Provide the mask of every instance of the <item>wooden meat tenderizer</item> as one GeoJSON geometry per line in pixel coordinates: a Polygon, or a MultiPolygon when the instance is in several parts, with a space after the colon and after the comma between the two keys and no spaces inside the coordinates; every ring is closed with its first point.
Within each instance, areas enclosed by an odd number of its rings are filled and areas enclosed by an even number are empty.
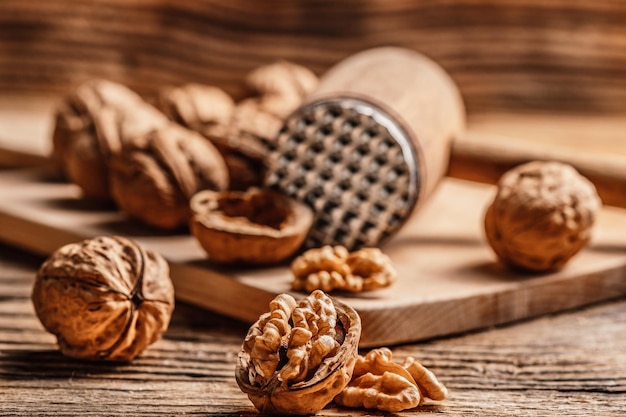
{"type": "Polygon", "coordinates": [[[323,76],[315,93],[287,119],[270,153],[266,185],[310,205],[315,213],[315,220],[304,247],[341,244],[351,250],[365,246],[376,246],[399,230],[415,209],[427,199],[447,170],[451,143],[465,132],[465,110],[459,90],[442,68],[426,57],[411,50],[395,47],[383,47],[363,51],[340,62],[323,76]]]}

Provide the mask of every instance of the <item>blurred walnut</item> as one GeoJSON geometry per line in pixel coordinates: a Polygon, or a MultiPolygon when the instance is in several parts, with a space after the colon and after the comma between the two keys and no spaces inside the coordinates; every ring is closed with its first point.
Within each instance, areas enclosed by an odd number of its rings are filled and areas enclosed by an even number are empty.
{"type": "Polygon", "coordinates": [[[231,96],[221,89],[216,87],[192,83],[180,87],[163,89],[160,93],[158,108],[172,120],[186,127],[201,133],[209,132],[213,129],[227,124],[233,112],[235,104],[231,96]]]}
{"type": "Polygon", "coordinates": [[[318,289],[328,292],[335,290],[343,290],[353,292],[368,291],[392,285],[397,279],[397,274],[388,256],[377,248],[364,248],[351,253],[343,246],[324,246],[322,247],[308,250],[293,261],[291,267],[294,278],[292,285],[293,290],[305,290],[309,292],[318,289]]]}
{"type": "Polygon", "coordinates": [[[192,197],[190,204],[193,215],[190,222],[190,228],[193,235],[199,242],[212,261],[223,263],[270,264],[279,262],[290,256],[300,247],[312,224],[313,215],[309,207],[286,196],[272,191],[251,188],[246,191],[234,191],[218,192],[206,190],[198,193],[192,197]]]}
{"type": "Polygon", "coordinates": [[[52,156],[71,181],[79,186],[86,197],[101,199],[110,199],[108,175],[108,160],[111,154],[119,151],[122,142],[135,136],[142,135],[167,123],[167,119],[154,108],[145,103],[142,98],[124,86],[110,81],[102,80],[92,80],[82,84],[66,97],[57,111],[53,137],[53,152],[52,156]]]}
{"type": "Polygon", "coordinates": [[[278,61],[273,63],[259,67],[247,75],[246,84],[253,94],[260,97],[259,106],[262,110],[284,119],[301,104],[304,98],[316,88],[319,80],[315,74],[307,68],[287,61],[278,61]]]}
{"type": "Polygon", "coordinates": [[[270,304],[270,312],[263,314],[250,329],[243,343],[236,370],[236,380],[242,391],[246,393],[257,409],[263,413],[286,414],[313,414],[324,408],[349,382],[357,355],[357,348],[361,330],[360,318],[353,309],[319,291],[315,291],[306,298],[297,303],[289,294],[278,295],[270,304]]]}
{"type": "Polygon", "coordinates": [[[123,361],[130,361],[142,352],[148,346],[159,339],[168,326],[174,306],[174,290],[170,280],[168,263],[158,254],[144,249],[134,242],[122,237],[100,237],[64,246],[56,251],[43,263],[38,272],[32,294],[32,300],[38,317],[45,328],[56,336],[61,352],[66,355],[78,358],[123,361]]]}
{"type": "Polygon", "coordinates": [[[187,226],[190,217],[189,200],[193,194],[203,189],[224,190],[228,185],[228,174],[224,161],[214,146],[198,134],[173,123],[124,143],[121,151],[112,157],[110,163],[110,177],[112,194],[120,209],[129,216],[149,225],[162,229],[169,230],[187,226]]]}
{"type": "Polygon", "coordinates": [[[514,266],[534,271],[546,271],[560,268],[590,241],[592,227],[601,203],[594,186],[571,166],[556,162],[547,162],[535,161],[517,167],[504,174],[499,181],[497,195],[485,214],[485,229],[488,242],[501,260],[514,266]]]}
{"type": "Polygon", "coordinates": [[[370,351],[364,356],[359,356],[355,365],[351,382],[335,399],[335,403],[346,407],[376,409],[383,411],[396,412],[416,407],[423,403],[424,399],[442,400],[446,398],[448,393],[446,387],[438,381],[434,374],[409,356],[403,365],[392,362],[392,352],[387,348],[380,348],[370,351]]]}

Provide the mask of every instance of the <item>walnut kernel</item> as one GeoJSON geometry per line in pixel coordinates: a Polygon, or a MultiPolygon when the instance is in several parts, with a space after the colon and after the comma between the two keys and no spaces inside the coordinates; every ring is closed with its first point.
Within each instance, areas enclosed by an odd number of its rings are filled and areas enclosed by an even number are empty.
{"type": "Polygon", "coordinates": [[[309,249],[292,262],[291,269],[294,278],[292,285],[292,290],[305,290],[309,292],[318,289],[328,292],[339,290],[354,292],[368,291],[392,285],[397,279],[397,273],[388,256],[377,248],[363,248],[351,253],[343,246],[326,246],[319,248],[309,249]]]}
{"type": "Polygon", "coordinates": [[[434,374],[418,362],[413,357],[408,357],[402,365],[392,362],[392,351],[387,348],[379,348],[369,352],[364,356],[359,355],[355,365],[351,382],[335,399],[335,403],[346,407],[376,409],[383,411],[395,412],[413,408],[422,404],[425,398],[441,401],[447,397],[448,392],[445,386],[437,380],[434,374]]]}
{"type": "Polygon", "coordinates": [[[174,291],[167,262],[157,253],[144,249],[133,241],[122,237],[109,237],[103,236],[64,246],[53,253],[41,266],[38,272],[32,294],[32,300],[38,317],[45,328],[56,336],[61,352],[68,356],[85,359],[123,361],[130,361],[161,337],[162,333],[167,329],[174,306],[174,291]]]}
{"type": "Polygon", "coordinates": [[[504,174],[500,179],[496,196],[486,212],[484,222],[486,235],[488,242],[496,254],[502,261],[517,267],[533,271],[547,271],[561,268],[588,243],[597,213],[601,206],[601,202],[593,185],[569,165],[557,162],[534,161],[517,167],[504,174]]]}
{"type": "Polygon", "coordinates": [[[287,294],[280,294],[270,304],[270,311],[260,316],[257,322],[252,325],[243,343],[236,369],[236,379],[239,386],[248,396],[258,410],[265,413],[292,414],[314,414],[326,406],[350,381],[356,358],[361,329],[360,318],[352,308],[332,298],[320,291],[316,291],[298,302],[287,294]]]}
{"type": "Polygon", "coordinates": [[[243,262],[249,264],[270,264],[279,262],[289,257],[300,247],[312,224],[313,215],[309,207],[283,195],[272,191],[251,188],[246,191],[237,191],[217,192],[206,190],[198,193],[191,198],[190,207],[193,214],[190,223],[191,232],[206,252],[212,261],[223,263],[243,262]]]}

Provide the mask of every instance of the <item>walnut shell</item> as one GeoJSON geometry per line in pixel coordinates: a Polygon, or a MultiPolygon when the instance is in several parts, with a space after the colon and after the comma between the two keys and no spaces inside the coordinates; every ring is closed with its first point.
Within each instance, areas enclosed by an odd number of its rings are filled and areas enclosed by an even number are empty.
{"type": "Polygon", "coordinates": [[[270,264],[279,262],[289,257],[300,247],[312,224],[313,214],[309,207],[286,196],[272,191],[252,188],[244,192],[239,191],[217,192],[206,190],[198,193],[191,198],[190,207],[193,213],[190,223],[191,232],[205,250],[211,260],[221,263],[243,262],[249,264],[270,264]]]}
{"type": "Polygon", "coordinates": [[[88,81],[80,85],[66,97],[57,110],[53,135],[53,158],[71,181],[79,186],[86,197],[107,200],[111,198],[109,187],[107,164],[110,154],[119,150],[121,141],[143,134],[162,125],[167,122],[166,117],[149,105],[138,95],[123,85],[110,81],[97,79],[88,81]]]}
{"type": "Polygon", "coordinates": [[[38,271],[32,294],[32,300],[37,315],[46,330],[55,335],[62,353],[75,358],[120,361],[131,361],[148,346],[159,339],[168,326],[174,306],[174,291],[167,262],[157,253],[144,249],[136,243],[126,238],[105,236],[66,245],[57,250],[43,263],[38,271]]]}
{"type": "Polygon", "coordinates": [[[286,117],[300,105],[305,97],[317,87],[319,81],[317,76],[306,67],[286,61],[279,61],[256,68],[246,76],[246,84],[253,94],[259,96],[259,105],[265,111],[281,118],[286,117]]]}
{"type": "Polygon", "coordinates": [[[497,194],[486,212],[484,222],[487,240],[499,258],[510,265],[533,271],[547,271],[561,268],[588,243],[597,213],[601,206],[601,202],[592,183],[582,176],[571,166],[557,162],[534,161],[517,167],[505,173],[499,181],[497,194]]]}
{"type": "MultiPolygon", "coordinates": [[[[186,127],[203,135],[215,145],[222,155],[226,164],[230,180],[229,189],[244,190],[252,186],[260,186],[264,173],[263,157],[265,150],[254,138],[239,138],[240,131],[235,125],[240,116],[234,117],[236,108],[233,99],[224,91],[216,87],[194,84],[188,84],[180,87],[164,89],[160,94],[158,106],[169,118],[186,127]]],[[[248,121],[254,124],[253,120],[248,121]]]]}
{"type": "Polygon", "coordinates": [[[120,209],[130,217],[157,228],[165,230],[171,230],[187,226],[190,217],[189,200],[192,195],[203,189],[224,190],[228,185],[228,173],[223,159],[214,146],[198,134],[170,122],[167,126],[131,141],[125,142],[121,152],[112,156],[109,164],[111,192],[120,209]]]}
{"type": "Polygon", "coordinates": [[[280,294],[270,304],[270,312],[263,314],[251,327],[243,343],[235,372],[236,380],[241,390],[246,393],[257,409],[264,413],[287,414],[313,414],[324,408],[349,383],[358,354],[358,346],[361,330],[360,318],[354,309],[317,290],[297,303],[289,294],[280,294]]]}

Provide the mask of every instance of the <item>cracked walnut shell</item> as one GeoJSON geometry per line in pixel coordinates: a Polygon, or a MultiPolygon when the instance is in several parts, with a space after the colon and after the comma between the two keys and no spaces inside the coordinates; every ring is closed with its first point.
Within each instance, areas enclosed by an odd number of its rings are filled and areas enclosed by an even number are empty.
{"type": "Polygon", "coordinates": [[[37,316],[47,331],[55,335],[62,354],[77,358],[95,360],[130,361],[142,352],[148,346],[159,339],[168,326],[174,307],[174,291],[167,262],[157,253],[144,249],[133,241],[122,237],[109,237],[103,236],[64,246],[57,250],[43,263],[38,271],[32,294],[32,299],[37,316]]]}
{"type": "Polygon", "coordinates": [[[327,245],[320,248],[309,249],[292,262],[291,269],[294,278],[292,285],[292,290],[305,290],[309,292],[318,289],[327,292],[335,290],[341,290],[353,292],[369,291],[390,286],[397,280],[397,273],[388,256],[377,248],[363,248],[350,253],[344,246],[331,246],[327,245]]]}
{"type": "Polygon", "coordinates": [[[531,271],[547,271],[561,268],[588,243],[597,213],[602,205],[593,184],[569,165],[558,162],[533,161],[519,166],[505,173],[500,179],[496,196],[486,212],[484,221],[485,231],[488,242],[498,257],[507,264],[531,271]]]}
{"type": "Polygon", "coordinates": [[[270,302],[270,311],[264,314],[253,324],[243,342],[236,369],[236,380],[241,390],[246,393],[257,409],[263,413],[286,414],[313,414],[324,408],[350,381],[356,358],[361,329],[360,319],[355,310],[320,291],[316,291],[298,302],[288,294],[280,294],[270,302]]]}
{"type": "Polygon", "coordinates": [[[202,191],[193,196],[190,202],[190,207],[193,214],[190,223],[191,234],[196,238],[211,260],[221,263],[243,262],[247,264],[270,264],[277,263],[291,256],[301,245],[309,231],[313,220],[313,214],[309,207],[286,196],[272,191],[255,188],[251,188],[246,191],[233,191],[217,192],[208,190],[202,191]]]}

